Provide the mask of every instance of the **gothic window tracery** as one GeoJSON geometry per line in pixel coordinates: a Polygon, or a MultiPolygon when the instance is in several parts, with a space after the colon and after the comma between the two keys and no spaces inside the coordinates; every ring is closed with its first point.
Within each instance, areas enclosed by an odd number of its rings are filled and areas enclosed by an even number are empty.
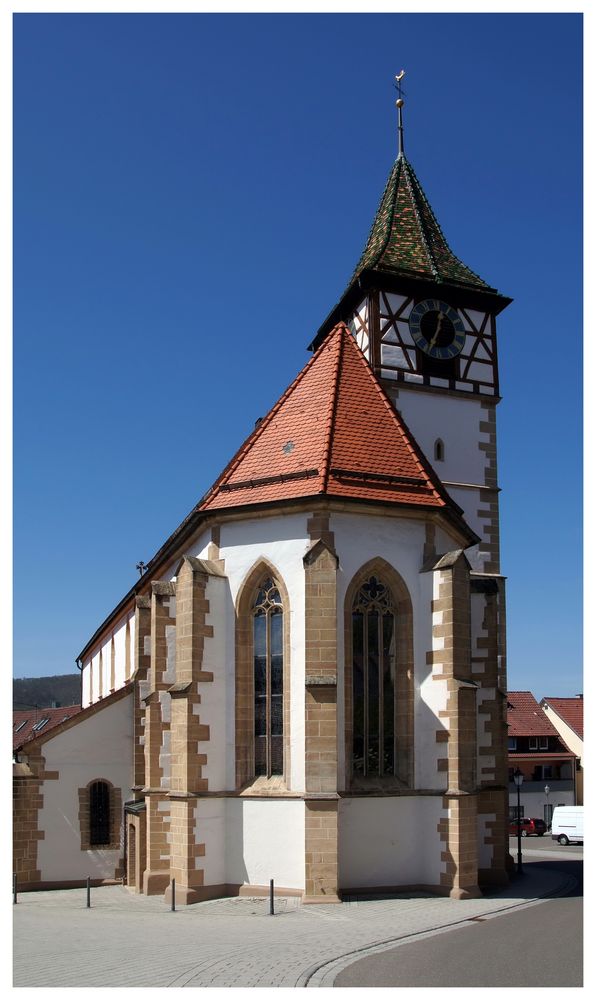
{"type": "Polygon", "coordinates": [[[355,777],[395,775],[396,771],[395,716],[397,619],[395,602],[391,590],[378,576],[372,575],[361,585],[355,596],[352,607],[352,670],[353,726],[352,767],[355,777]]]}
{"type": "Polygon", "coordinates": [[[254,748],[255,776],[283,775],[283,606],[279,589],[270,575],[259,586],[252,610],[254,665],[254,748]]]}

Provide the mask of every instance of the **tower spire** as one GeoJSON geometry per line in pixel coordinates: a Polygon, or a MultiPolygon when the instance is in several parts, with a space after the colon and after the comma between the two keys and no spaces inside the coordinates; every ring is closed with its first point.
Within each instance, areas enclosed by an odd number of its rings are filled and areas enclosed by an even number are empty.
{"type": "Polygon", "coordinates": [[[396,102],[396,106],[398,114],[398,157],[404,155],[403,117],[402,112],[404,102],[403,98],[404,94],[401,83],[406,71],[402,69],[399,74],[395,76],[395,87],[398,92],[398,98],[396,102]]]}

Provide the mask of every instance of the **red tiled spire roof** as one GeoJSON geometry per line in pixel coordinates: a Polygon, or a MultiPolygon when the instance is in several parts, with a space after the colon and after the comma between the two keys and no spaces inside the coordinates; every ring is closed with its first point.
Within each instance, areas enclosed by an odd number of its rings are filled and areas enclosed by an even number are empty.
{"type": "Polygon", "coordinates": [[[510,736],[558,736],[557,731],[545,714],[530,691],[521,691],[517,692],[509,691],[507,695],[508,705],[507,719],[508,725],[508,732],[510,736]]]}
{"type": "Polygon", "coordinates": [[[428,508],[447,508],[459,515],[461,511],[448,495],[381,387],[345,325],[339,323],[290,386],[245,442],[197,508],[203,511],[319,495],[412,505],[428,508]]]}
{"type": "Polygon", "coordinates": [[[550,707],[583,741],[583,696],[566,697],[542,698],[541,705],[550,707]]]}

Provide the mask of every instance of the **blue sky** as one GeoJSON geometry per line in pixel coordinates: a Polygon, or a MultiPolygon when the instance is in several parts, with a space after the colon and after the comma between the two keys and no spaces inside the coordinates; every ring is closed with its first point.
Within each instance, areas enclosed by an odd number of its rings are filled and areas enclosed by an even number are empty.
{"type": "Polygon", "coordinates": [[[503,572],[508,576],[509,686],[542,695],[572,695],[583,690],[581,666],[582,252],[582,20],[580,15],[512,14],[178,15],[16,15],[14,26],[14,676],[75,672],[75,656],[137,577],[135,563],[148,560],[206,490],[231,455],[308,359],[307,345],[345,286],[359,256],[396,152],[393,74],[406,67],[405,148],[456,255],[514,301],[498,321],[502,402],[498,410],[503,572]]]}

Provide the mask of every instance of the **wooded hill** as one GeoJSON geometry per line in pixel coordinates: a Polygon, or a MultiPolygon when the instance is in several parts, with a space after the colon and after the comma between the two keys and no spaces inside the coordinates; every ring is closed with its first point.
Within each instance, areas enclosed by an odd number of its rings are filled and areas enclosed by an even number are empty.
{"type": "Polygon", "coordinates": [[[57,707],[68,706],[81,703],[81,680],[79,672],[74,674],[59,675],[35,678],[13,679],[13,710],[26,709],[32,707],[51,707],[54,703],[57,707]]]}

